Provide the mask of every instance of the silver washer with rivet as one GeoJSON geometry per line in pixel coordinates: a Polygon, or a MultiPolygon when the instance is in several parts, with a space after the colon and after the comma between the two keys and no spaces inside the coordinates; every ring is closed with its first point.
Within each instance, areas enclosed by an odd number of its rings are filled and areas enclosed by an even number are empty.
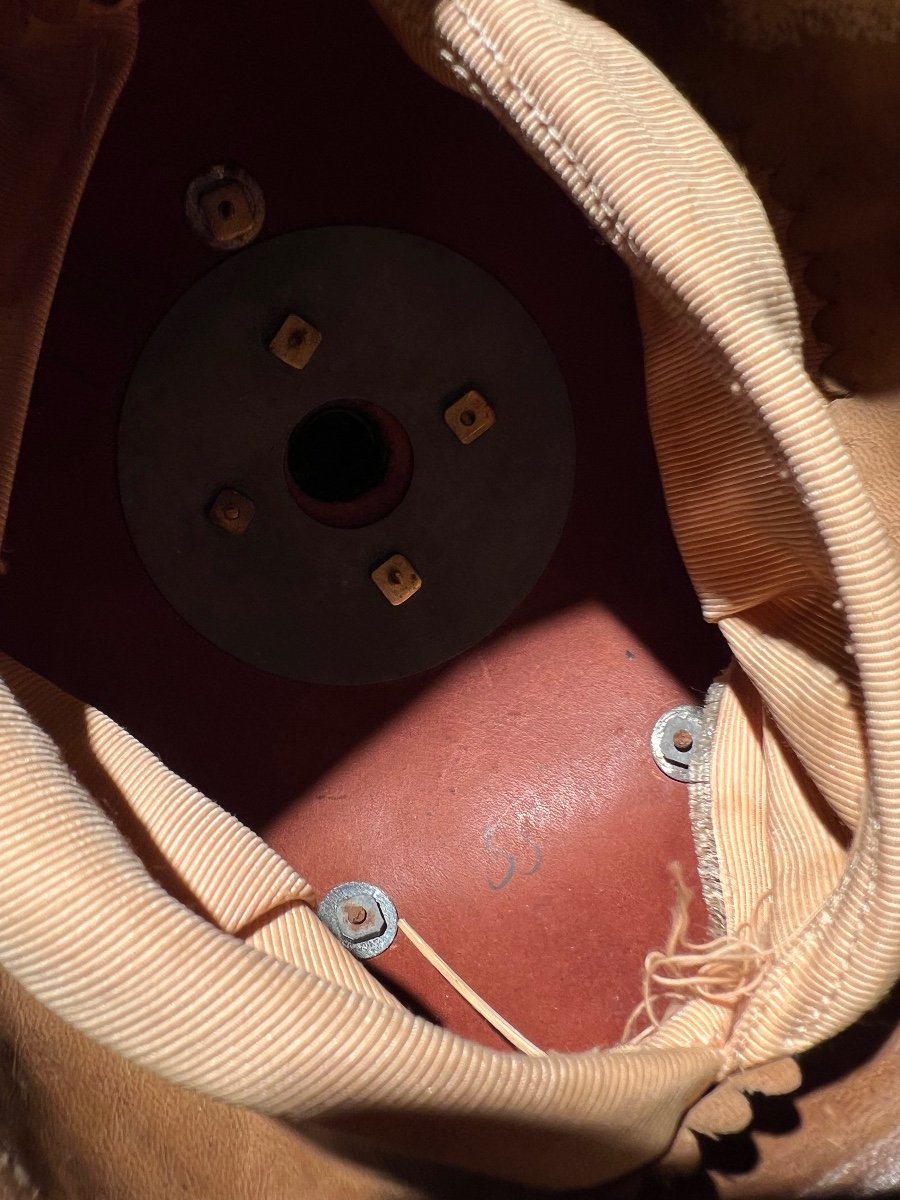
{"type": "Polygon", "coordinates": [[[317,911],[320,919],[352,954],[359,959],[371,959],[381,954],[395,941],[398,925],[397,909],[383,890],[372,884],[354,881],[337,885],[322,898],[317,911]]]}
{"type": "Polygon", "coordinates": [[[265,218],[264,196],[259,184],[244,170],[238,166],[229,164],[216,164],[190,182],[185,195],[185,215],[191,230],[209,246],[221,250],[231,251],[242,248],[254,241],[262,229],[265,218]]]}
{"type": "Polygon", "coordinates": [[[664,713],[656,723],[651,734],[650,743],[652,753],[657,766],[669,777],[684,783],[690,781],[689,768],[701,734],[704,710],[699,706],[680,705],[664,713]]]}

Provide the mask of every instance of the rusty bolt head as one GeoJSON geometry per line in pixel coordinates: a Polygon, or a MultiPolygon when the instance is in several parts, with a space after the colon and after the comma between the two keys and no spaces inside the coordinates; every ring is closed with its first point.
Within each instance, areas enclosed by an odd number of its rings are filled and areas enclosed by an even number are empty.
{"type": "Polygon", "coordinates": [[[199,195],[199,205],[209,231],[209,236],[218,243],[225,244],[252,236],[255,218],[245,189],[235,181],[224,182],[199,195]]]}
{"type": "Polygon", "coordinates": [[[687,729],[680,729],[673,734],[673,744],[678,751],[685,753],[691,750],[693,746],[693,736],[687,729]]]}
{"type": "Polygon", "coordinates": [[[318,907],[318,916],[355,958],[363,960],[377,957],[389,948],[397,935],[399,924],[396,908],[388,895],[375,885],[359,881],[349,881],[332,888],[322,899],[318,907]]]}
{"type": "Polygon", "coordinates": [[[338,908],[336,916],[340,936],[353,943],[365,941],[381,936],[385,932],[387,924],[385,916],[376,900],[367,894],[361,892],[347,897],[338,908]]]}

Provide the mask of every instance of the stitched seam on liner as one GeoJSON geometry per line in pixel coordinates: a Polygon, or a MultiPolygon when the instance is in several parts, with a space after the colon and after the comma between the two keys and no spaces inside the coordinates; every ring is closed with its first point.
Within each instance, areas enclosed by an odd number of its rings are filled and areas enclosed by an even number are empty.
{"type": "Polygon", "coordinates": [[[707,910],[709,934],[711,938],[725,935],[727,931],[727,917],[722,886],[721,869],[714,829],[711,777],[712,755],[725,682],[717,681],[712,684],[707,693],[702,722],[689,770],[689,810],[701,889],[707,910]]]}
{"type": "MultiPolygon", "coordinates": [[[[504,75],[511,92],[518,98],[573,168],[576,179],[596,205],[584,204],[584,211],[617,251],[624,244],[637,266],[645,269],[645,280],[670,309],[691,322],[693,340],[698,346],[713,350],[713,367],[721,383],[735,399],[746,398],[746,392],[739,379],[736,368],[727,357],[715,337],[693,314],[687,302],[677,293],[660,285],[658,275],[648,264],[629,231],[596,184],[587,168],[546,112],[538,105],[533,95],[510,69],[484,31],[484,27],[464,10],[458,0],[448,8],[456,13],[504,75]],[[608,236],[611,228],[616,236],[608,236]]],[[[789,484],[806,509],[810,507],[809,500],[800,489],[795,473],[788,468],[787,456],[758,406],[751,401],[750,417],[765,436],[774,459],[781,467],[778,478],[789,484]]],[[[451,50],[440,50],[439,55],[456,76],[466,81],[472,94],[486,102],[494,111],[510,116],[498,96],[488,96],[482,87],[473,80],[471,72],[451,50]]],[[[617,98],[621,106],[651,141],[652,135],[640,109],[634,108],[626,95],[619,93],[617,98]]],[[[802,333],[798,331],[793,348],[802,357],[803,342],[802,333]]],[[[810,514],[809,521],[818,541],[823,541],[816,522],[810,514]]],[[[835,582],[829,570],[829,582],[835,582]]]]}
{"type": "MultiPolygon", "coordinates": [[[[546,133],[551,141],[572,166],[579,181],[595,201],[602,215],[590,214],[602,232],[612,227],[617,235],[617,239],[610,239],[616,247],[624,241],[637,261],[643,262],[627,228],[604,198],[603,194],[574,150],[515,74],[506,68],[505,61],[487,37],[483,26],[468,14],[457,1],[450,6],[455,11],[491,58],[497,68],[503,71],[510,89],[546,133]]],[[[457,74],[468,81],[476,94],[490,100],[495,105],[506,111],[498,98],[486,96],[483,89],[472,83],[471,71],[456,58],[457,74]]],[[[649,131],[639,112],[634,110],[622,99],[623,105],[649,136],[649,131]]]]}

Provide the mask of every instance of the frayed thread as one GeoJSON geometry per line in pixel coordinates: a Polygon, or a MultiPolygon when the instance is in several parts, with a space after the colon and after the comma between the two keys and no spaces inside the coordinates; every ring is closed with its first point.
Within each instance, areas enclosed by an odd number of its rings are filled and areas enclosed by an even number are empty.
{"type": "Polygon", "coordinates": [[[659,1029],[665,1018],[657,1012],[661,1005],[682,1004],[697,998],[732,1009],[756,989],[774,950],[751,939],[751,930],[759,925],[762,906],[770,899],[770,892],[764,893],[757,902],[750,920],[739,927],[735,932],[704,943],[691,942],[688,937],[693,894],[685,882],[681,866],[675,862],[669,868],[676,894],[670,930],[664,950],[650,952],[644,962],[641,1000],[627,1021],[622,1041],[637,1043],[659,1029]],[[646,1023],[643,1029],[635,1033],[642,1021],[646,1023]]]}

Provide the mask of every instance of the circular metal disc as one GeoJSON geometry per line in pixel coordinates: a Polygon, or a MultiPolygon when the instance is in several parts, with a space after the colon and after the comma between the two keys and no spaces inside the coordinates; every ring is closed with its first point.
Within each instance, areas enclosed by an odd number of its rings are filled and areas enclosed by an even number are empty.
{"type": "Polygon", "coordinates": [[[190,624],[226,652],[274,673],[317,683],[367,683],[401,677],[435,666],[476,643],[499,626],[535,584],[559,540],[570,501],[574,470],[574,439],[566,389],[552,353],[529,315],[495,279],[457,254],[418,237],[373,228],[335,227],[291,234],[245,250],[204,277],[178,301],[148,342],[127,389],[120,430],[118,475],[125,514],[140,556],[159,589],[190,624]],[[286,479],[285,456],[290,434],[307,415],[324,405],[345,402],[376,404],[400,421],[413,447],[412,479],[402,501],[385,517],[361,528],[333,528],[316,520],[299,506],[286,479]],[[495,411],[496,423],[469,445],[463,443],[444,420],[445,409],[471,388],[495,411]],[[270,343],[289,315],[298,316],[321,335],[321,342],[303,370],[290,367],[270,350],[270,343]],[[421,579],[421,588],[395,607],[372,581],[372,572],[394,555],[403,555],[421,579]],[[210,518],[221,494],[247,497],[253,517],[239,535],[210,518]]]}

